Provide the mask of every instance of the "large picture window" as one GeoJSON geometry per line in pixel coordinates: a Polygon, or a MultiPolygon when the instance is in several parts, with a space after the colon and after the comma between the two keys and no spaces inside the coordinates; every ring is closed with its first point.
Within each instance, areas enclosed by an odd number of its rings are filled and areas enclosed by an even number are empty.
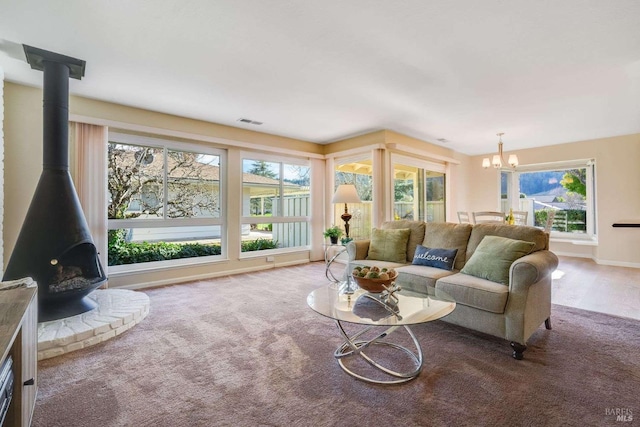
{"type": "Polygon", "coordinates": [[[242,213],[241,252],[248,252],[260,250],[309,247],[309,224],[311,215],[310,188],[310,167],[307,161],[280,161],[252,154],[243,155],[242,166],[242,213]]]}
{"type": "Polygon", "coordinates": [[[596,235],[595,208],[595,162],[591,160],[575,161],[541,165],[529,165],[518,168],[516,172],[505,171],[501,172],[502,208],[505,213],[511,208],[528,212],[528,225],[544,228],[550,215],[553,215],[550,232],[556,237],[579,238],[588,238],[596,235]]]}
{"type": "Polygon", "coordinates": [[[109,266],[215,255],[223,254],[223,238],[221,171],[223,164],[223,152],[168,140],[145,138],[120,137],[116,136],[110,138],[108,146],[108,190],[109,266]]]}

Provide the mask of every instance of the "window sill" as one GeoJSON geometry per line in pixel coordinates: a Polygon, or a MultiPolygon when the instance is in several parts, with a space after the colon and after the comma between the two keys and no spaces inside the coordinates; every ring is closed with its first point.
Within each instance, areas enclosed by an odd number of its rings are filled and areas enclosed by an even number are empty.
{"type": "Polygon", "coordinates": [[[261,258],[267,256],[287,254],[305,252],[310,250],[310,247],[296,247],[294,248],[270,249],[261,250],[257,251],[252,251],[242,252],[239,257],[240,260],[256,258],[261,258]]]}
{"type": "Polygon", "coordinates": [[[221,256],[208,256],[204,257],[201,257],[182,259],[132,264],[126,264],[108,267],[108,277],[119,277],[134,274],[153,272],[160,270],[178,269],[193,266],[223,262],[227,262],[230,260],[221,256]]]}
{"type": "Polygon", "coordinates": [[[596,237],[573,238],[567,237],[551,237],[550,240],[551,243],[567,243],[579,246],[598,246],[598,241],[596,237]]]}

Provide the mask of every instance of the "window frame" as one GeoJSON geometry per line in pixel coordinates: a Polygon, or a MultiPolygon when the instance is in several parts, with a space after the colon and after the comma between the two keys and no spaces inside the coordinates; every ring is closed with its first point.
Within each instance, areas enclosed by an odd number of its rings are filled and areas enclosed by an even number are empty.
{"type": "MultiPolygon", "coordinates": [[[[185,266],[224,260],[227,260],[227,239],[226,202],[227,150],[205,145],[163,137],[153,137],[129,134],[115,131],[108,131],[107,145],[111,143],[153,147],[163,149],[164,163],[163,177],[164,205],[162,218],[142,219],[107,219],[107,231],[125,228],[151,228],[197,226],[220,226],[220,233],[221,255],[216,255],[149,262],[108,266],[109,273],[120,273],[142,271],[159,268],[185,266]],[[219,169],[219,190],[220,212],[219,217],[171,218],[167,217],[168,187],[167,154],[168,150],[218,156],[220,160],[219,169]]],[[[108,179],[109,170],[107,166],[106,173],[108,179]]]]}
{"type": "Polygon", "coordinates": [[[300,216],[287,216],[283,215],[285,194],[284,187],[284,167],[287,165],[297,165],[309,168],[309,212],[313,212],[312,188],[314,184],[312,181],[312,164],[311,159],[280,155],[276,156],[254,151],[244,150],[240,152],[240,163],[239,167],[242,172],[240,175],[240,188],[244,188],[244,182],[243,178],[244,170],[244,160],[261,161],[279,164],[279,178],[277,215],[273,215],[269,217],[259,216],[245,216],[242,196],[239,199],[239,211],[241,214],[239,236],[242,237],[242,225],[256,222],[256,219],[268,219],[268,223],[284,224],[301,222],[307,224],[309,236],[309,242],[303,246],[295,246],[271,249],[266,249],[255,251],[243,251],[239,249],[239,258],[242,259],[260,257],[267,255],[297,252],[301,250],[310,250],[312,242],[311,232],[312,226],[312,215],[300,216]]]}
{"type": "MultiPolygon", "coordinates": [[[[595,159],[576,159],[578,160],[562,161],[519,166],[515,169],[501,168],[498,177],[499,183],[498,188],[501,188],[501,175],[505,172],[509,173],[507,202],[509,207],[517,209],[515,196],[519,198],[520,192],[519,178],[521,173],[556,171],[566,169],[586,169],[586,201],[587,205],[586,214],[586,228],[585,233],[575,233],[550,230],[550,238],[567,241],[590,241],[597,242],[597,208],[596,185],[596,163],[595,159]]],[[[499,202],[499,206],[501,203],[501,194],[498,194],[499,202]]]]}
{"type": "MultiPolygon", "coordinates": [[[[394,181],[395,165],[397,164],[414,167],[420,170],[441,173],[443,176],[443,192],[444,196],[443,213],[444,222],[446,222],[448,207],[448,194],[447,190],[449,177],[447,171],[446,164],[424,159],[418,157],[414,158],[403,154],[392,152],[390,156],[388,175],[389,179],[388,185],[390,198],[390,209],[389,220],[394,220],[394,211],[393,206],[395,202],[394,197],[395,179],[394,181]]],[[[424,194],[421,195],[426,209],[427,197],[426,175],[423,187],[424,194]]],[[[425,217],[425,222],[427,222],[425,217]]]]}
{"type": "MultiPolygon", "coordinates": [[[[369,213],[369,217],[362,220],[364,226],[359,234],[355,216],[350,225],[350,237],[356,240],[370,238],[372,228],[374,228],[376,223],[376,213],[379,208],[379,202],[376,201],[376,195],[382,184],[380,180],[381,173],[377,173],[376,150],[370,150],[353,153],[347,155],[334,157],[331,166],[330,186],[329,201],[333,196],[338,186],[336,175],[343,172],[338,170],[340,166],[365,161],[371,162],[371,200],[362,200],[361,205],[369,204],[370,208],[361,208],[369,213]]],[[[330,208],[330,212],[327,218],[329,222],[326,226],[336,225],[340,227],[344,227],[344,221],[340,218],[344,210],[344,205],[329,203],[330,208]]],[[[354,204],[348,204],[349,213],[354,213],[354,204]]],[[[354,171],[349,173],[358,174],[354,171]]],[[[358,187],[357,182],[355,182],[356,187],[358,187]]]]}

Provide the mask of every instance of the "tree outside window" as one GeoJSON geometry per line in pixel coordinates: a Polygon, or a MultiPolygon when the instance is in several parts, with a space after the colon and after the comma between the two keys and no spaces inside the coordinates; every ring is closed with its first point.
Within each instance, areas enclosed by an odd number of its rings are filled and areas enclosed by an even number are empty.
{"type": "Polygon", "coordinates": [[[109,195],[108,216],[110,220],[109,241],[109,265],[127,264],[220,254],[221,217],[220,196],[220,156],[156,147],[110,142],[108,146],[108,191],[109,195]],[[203,218],[217,219],[210,223],[185,223],[185,221],[203,218]]]}
{"type": "MultiPolygon", "coordinates": [[[[533,170],[529,171],[515,172],[517,180],[519,200],[515,204],[519,210],[527,210],[533,218],[533,226],[544,227],[551,211],[556,213],[551,231],[578,234],[589,234],[595,232],[595,224],[589,222],[594,218],[595,202],[592,195],[588,190],[592,183],[593,175],[590,171],[593,165],[584,167],[533,170]]],[[[503,171],[501,180],[503,193],[507,187],[514,172],[507,172],[503,171]]],[[[508,199],[503,201],[503,210],[507,211],[509,207],[514,206],[508,199]]],[[[503,199],[508,196],[509,194],[503,194],[503,199]]]]}

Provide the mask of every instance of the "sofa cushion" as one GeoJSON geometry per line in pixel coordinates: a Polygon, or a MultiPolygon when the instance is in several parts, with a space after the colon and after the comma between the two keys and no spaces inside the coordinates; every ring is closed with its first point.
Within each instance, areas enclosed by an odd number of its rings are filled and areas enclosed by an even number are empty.
{"type": "Polygon", "coordinates": [[[401,220],[396,221],[391,221],[383,222],[381,226],[382,229],[410,229],[410,235],[407,243],[406,262],[412,262],[417,245],[421,244],[423,241],[425,233],[425,224],[423,221],[401,220]]]}
{"type": "Polygon", "coordinates": [[[396,268],[398,275],[396,282],[403,289],[419,292],[426,292],[427,287],[435,287],[436,282],[438,279],[457,273],[455,272],[438,268],[412,265],[407,265],[396,268]]]}
{"type": "Polygon", "coordinates": [[[509,287],[487,280],[461,273],[457,273],[439,279],[436,283],[435,288],[448,294],[459,304],[475,308],[494,313],[504,313],[509,293],[509,287]]]}
{"type": "Polygon", "coordinates": [[[456,260],[454,265],[454,269],[458,270],[462,269],[466,261],[467,244],[473,227],[471,224],[439,223],[426,223],[425,228],[425,235],[422,244],[424,246],[434,248],[458,249],[456,260]]]}
{"type": "Polygon", "coordinates": [[[402,263],[406,262],[407,254],[407,244],[410,233],[410,229],[379,229],[373,228],[371,238],[367,259],[372,260],[378,260],[402,263]]]}
{"type": "Polygon", "coordinates": [[[416,249],[412,264],[416,265],[439,268],[452,271],[458,249],[448,249],[430,248],[420,245],[418,245],[416,249]]]}
{"type": "Polygon", "coordinates": [[[485,236],[461,271],[462,273],[508,285],[509,281],[509,269],[514,261],[530,253],[534,247],[536,243],[489,235],[485,236]]]}

